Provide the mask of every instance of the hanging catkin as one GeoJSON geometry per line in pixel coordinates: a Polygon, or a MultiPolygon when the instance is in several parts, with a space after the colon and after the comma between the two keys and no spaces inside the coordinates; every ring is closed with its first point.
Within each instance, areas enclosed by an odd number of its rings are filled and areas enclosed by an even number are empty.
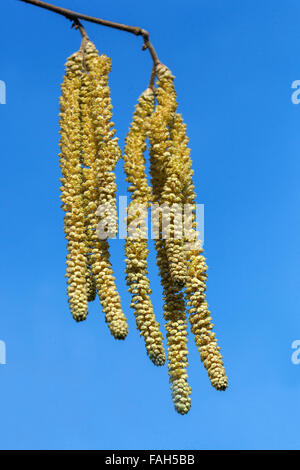
{"type": "Polygon", "coordinates": [[[165,327],[167,332],[168,364],[169,378],[174,406],[177,412],[181,414],[186,414],[189,410],[191,406],[191,401],[190,396],[192,391],[187,380],[188,376],[187,371],[188,362],[187,335],[187,325],[183,292],[179,291],[178,287],[174,286],[170,276],[169,263],[166,254],[165,248],[162,240],[156,240],[157,262],[163,288],[164,310],[164,316],[166,323],[165,327]]]}
{"type": "MultiPolygon", "coordinates": [[[[88,89],[89,81],[86,73],[82,71],[79,97],[80,115],[80,121],[81,125],[80,129],[81,141],[81,150],[80,157],[81,169],[82,201],[85,225],[86,241],[86,263],[87,267],[86,276],[87,296],[88,302],[94,301],[97,293],[95,280],[92,272],[91,261],[92,239],[90,235],[90,209],[91,192],[93,193],[93,197],[96,201],[97,196],[95,191],[89,187],[89,180],[88,175],[91,170],[88,166],[89,164],[89,160],[86,153],[89,151],[89,135],[87,135],[87,124],[89,109],[88,89]]],[[[87,39],[83,39],[79,53],[82,53],[82,67],[85,71],[85,63],[84,46],[87,39]]]]}
{"type": "Polygon", "coordinates": [[[155,116],[156,124],[151,130],[150,139],[154,158],[159,161],[160,171],[162,177],[161,184],[160,204],[165,214],[169,214],[170,220],[163,226],[168,229],[166,234],[163,233],[165,247],[169,263],[170,275],[174,283],[180,287],[184,286],[186,278],[186,261],[183,246],[182,232],[178,234],[178,219],[175,214],[178,208],[181,215],[181,207],[178,207],[181,201],[181,189],[178,183],[178,170],[176,174],[176,162],[173,160],[177,158],[173,152],[170,131],[170,127],[173,122],[177,108],[176,95],[174,84],[174,77],[171,72],[166,66],[159,64],[156,69],[158,81],[157,86],[157,104],[155,116]]]}
{"type": "Polygon", "coordinates": [[[105,314],[105,318],[112,334],[116,339],[124,339],[129,331],[125,315],[122,311],[120,299],[116,286],[109,255],[109,248],[107,239],[99,239],[97,231],[98,224],[103,220],[103,215],[97,215],[97,210],[104,205],[107,223],[109,230],[116,231],[116,189],[114,169],[120,155],[120,151],[117,140],[114,136],[115,132],[113,128],[110,97],[108,82],[108,76],[111,66],[110,59],[103,55],[99,56],[94,45],[89,40],[85,49],[85,63],[88,73],[84,73],[82,84],[82,133],[85,142],[83,155],[84,193],[84,198],[87,209],[87,220],[89,247],[89,257],[91,268],[102,307],[105,314]]]}
{"type": "MultiPolygon", "coordinates": [[[[163,288],[165,326],[167,333],[168,362],[169,378],[171,386],[172,397],[176,411],[181,414],[187,413],[191,405],[191,389],[187,381],[187,357],[188,353],[187,346],[187,325],[183,294],[180,289],[186,269],[185,264],[181,266],[181,277],[180,270],[176,272],[175,261],[174,244],[169,244],[167,249],[166,240],[162,240],[161,212],[153,210],[154,219],[152,223],[156,226],[158,238],[155,243],[157,254],[157,260],[163,288]],[[178,277],[182,280],[178,283],[178,277]]],[[[150,146],[150,168],[153,190],[153,201],[159,206],[167,201],[166,182],[168,178],[168,163],[171,157],[171,146],[169,126],[173,119],[176,108],[176,97],[173,85],[173,76],[165,66],[159,66],[157,70],[158,79],[157,94],[158,103],[152,116],[149,136],[150,146]],[[162,198],[163,192],[166,197],[162,198]]]]}
{"type": "Polygon", "coordinates": [[[186,253],[188,261],[188,273],[186,287],[186,299],[189,310],[189,319],[191,326],[191,330],[195,337],[195,341],[200,353],[201,359],[207,371],[212,385],[218,390],[226,390],[228,383],[222,359],[215,335],[216,334],[211,331],[214,327],[205,297],[207,273],[207,267],[205,258],[199,240],[197,240],[198,233],[195,215],[196,203],[196,195],[194,190],[192,164],[190,157],[190,150],[188,146],[188,138],[186,132],[186,127],[180,114],[176,114],[171,130],[173,144],[183,168],[182,174],[183,204],[189,205],[189,211],[191,215],[190,226],[186,225],[186,240],[187,246],[186,253]]]}
{"type": "MultiPolygon", "coordinates": [[[[148,232],[145,220],[148,209],[152,204],[152,227],[157,238],[155,244],[163,293],[169,379],[173,402],[177,413],[186,414],[191,406],[191,388],[188,383],[187,312],[196,344],[212,385],[218,390],[225,390],[228,384],[221,353],[218,346],[206,298],[207,265],[198,236],[196,218],[196,198],[186,126],[177,110],[177,100],[173,75],[167,67],[159,63],[155,68],[157,79],[157,90],[151,85],[139,98],[125,142],[124,166],[131,195],[127,220],[129,229],[125,244],[127,285],[132,297],[131,306],[134,310],[137,328],[144,339],[147,353],[154,365],[163,365],[166,360],[162,336],[153,311],[147,261],[149,251],[147,243],[148,232]],[[150,144],[150,169],[152,189],[147,182],[145,156],[147,138],[150,144]]],[[[122,155],[112,120],[112,109],[108,79],[112,61],[105,55],[100,54],[81,28],[83,39],[81,49],[67,60],[60,104],[60,164],[62,172],[61,201],[65,212],[64,227],[67,244],[66,270],[68,299],[72,315],[76,321],[84,320],[88,312],[88,302],[93,301],[98,293],[108,327],[115,339],[124,339],[128,332],[128,325],[122,309],[110,260],[108,238],[117,236],[117,214],[115,166],[122,155]]]]}
{"type": "MultiPolygon", "coordinates": [[[[180,292],[180,288],[174,284],[170,275],[170,268],[163,240],[159,239],[155,241],[155,246],[157,253],[157,263],[159,270],[163,291],[165,328],[167,332],[167,350],[169,378],[174,406],[177,412],[181,414],[185,414],[189,411],[191,404],[191,388],[187,381],[188,352],[187,345],[187,325],[183,293],[180,292]]],[[[153,189],[154,201],[159,201],[160,173],[156,164],[155,159],[151,158],[151,167],[152,181],[154,182],[153,189]]]]}
{"type": "Polygon", "coordinates": [[[60,157],[60,164],[63,175],[61,179],[62,184],[61,191],[62,208],[65,212],[64,225],[65,234],[67,241],[67,265],[66,274],[68,286],[67,291],[71,313],[76,321],[84,320],[88,312],[88,297],[86,281],[87,272],[86,257],[87,242],[86,237],[82,195],[82,179],[80,157],[81,146],[80,129],[80,117],[79,98],[82,70],[82,57],[80,53],[74,53],[68,60],[66,64],[66,72],[62,86],[62,95],[60,101],[60,146],[61,150],[60,157]]]}
{"type": "Polygon", "coordinates": [[[127,284],[132,295],[131,305],[135,312],[137,329],[144,338],[147,353],[154,364],[159,366],[165,364],[165,354],[163,344],[163,338],[153,311],[153,306],[150,298],[151,290],[149,284],[147,265],[147,259],[149,251],[147,247],[147,231],[142,220],[138,223],[141,217],[145,217],[152,197],[151,190],[147,182],[144,153],[146,149],[146,139],[149,128],[149,120],[154,108],[154,94],[151,88],[147,88],[140,97],[136,106],[132,124],[126,138],[126,142],[124,154],[124,167],[127,178],[126,179],[130,184],[129,190],[132,194],[128,210],[128,225],[134,225],[134,234],[129,233],[125,243],[127,284]]]}

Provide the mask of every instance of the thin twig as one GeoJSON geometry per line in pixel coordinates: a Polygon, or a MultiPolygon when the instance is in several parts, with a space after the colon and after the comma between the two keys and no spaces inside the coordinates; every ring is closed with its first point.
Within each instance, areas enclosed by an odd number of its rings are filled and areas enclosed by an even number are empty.
{"type": "MultiPolygon", "coordinates": [[[[155,50],[149,38],[149,32],[142,28],[133,26],[126,25],[102,19],[90,16],[83,14],[67,9],[50,4],[39,0],[20,0],[20,1],[40,7],[59,14],[74,22],[79,22],[79,20],[83,20],[105,26],[120,30],[134,34],[137,36],[142,36],[144,41],[143,50],[148,49],[153,61],[156,67],[160,62],[157,55],[155,50]]],[[[77,29],[80,29],[79,25],[77,29]]]]}
{"type": "Polygon", "coordinates": [[[150,81],[148,87],[148,88],[152,89],[152,90],[155,94],[155,83],[156,69],[156,65],[154,64],[152,69],[150,81]]]}
{"type": "Polygon", "coordinates": [[[76,19],[72,20],[73,22],[72,27],[79,30],[80,32],[84,43],[89,40],[89,38],[87,34],[85,29],[82,24],[77,17],[76,19]]]}

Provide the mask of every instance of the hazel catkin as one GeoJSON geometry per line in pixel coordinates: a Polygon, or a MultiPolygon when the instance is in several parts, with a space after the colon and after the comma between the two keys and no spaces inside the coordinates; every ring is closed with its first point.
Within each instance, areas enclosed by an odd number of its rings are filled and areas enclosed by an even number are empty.
{"type": "MultiPolygon", "coordinates": [[[[158,237],[155,242],[157,254],[157,263],[163,288],[164,310],[165,328],[167,332],[167,351],[169,378],[173,402],[176,411],[181,414],[185,414],[189,411],[191,404],[191,388],[187,381],[187,367],[188,363],[187,358],[188,353],[187,346],[187,325],[183,293],[171,274],[170,264],[165,243],[167,241],[162,239],[161,210],[152,222],[156,227],[158,237]]],[[[161,203],[164,186],[166,180],[165,169],[166,155],[170,144],[169,139],[169,131],[164,118],[164,106],[157,105],[151,120],[151,133],[149,137],[150,143],[150,171],[152,179],[153,197],[153,202],[159,206],[161,203]]]]}
{"type": "Polygon", "coordinates": [[[83,133],[85,142],[83,154],[84,171],[84,197],[87,210],[87,229],[89,244],[89,256],[91,269],[106,321],[113,336],[117,339],[124,339],[128,332],[127,320],[122,310],[120,297],[117,291],[109,254],[109,247],[107,238],[99,239],[98,226],[102,219],[99,215],[99,206],[105,206],[108,211],[107,222],[109,226],[113,225],[116,231],[116,189],[114,169],[120,155],[120,151],[111,120],[111,106],[108,83],[108,74],[110,70],[110,59],[103,55],[99,56],[94,45],[88,40],[85,50],[85,64],[87,71],[84,75],[83,82],[82,105],[82,119],[83,133]]]}
{"type": "Polygon", "coordinates": [[[129,205],[127,222],[130,227],[135,223],[133,235],[129,232],[125,242],[127,284],[132,295],[131,306],[134,308],[137,328],[144,338],[147,354],[155,365],[163,365],[165,361],[165,354],[163,344],[163,338],[154,314],[153,307],[150,297],[151,291],[149,283],[147,265],[148,250],[147,245],[147,231],[143,220],[139,220],[139,210],[145,218],[152,197],[151,190],[148,184],[146,174],[144,153],[146,149],[146,140],[149,129],[149,120],[154,108],[154,92],[148,87],[140,97],[136,106],[131,126],[125,140],[124,165],[127,180],[130,184],[129,190],[132,194],[131,201],[129,205]]]}
{"type": "Polygon", "coordinates": [[[86,318],[88,311],[88,307],[86,277],[87,270],[86,261],[86,238],[82,198],[80,152],[81,151],[80,128],[80,119],[79,98],[82,69],[82,57],[80,53],[74,53],[68,60],[66,64],[66,72],[62,86],[62,95],[60,101],[60,146],[61,150],[60,157],[60,163],[62,174],[61,183],[62,181],[61,192],[62,207],[65,212],[64,224],[65,236],[67,240],[67,265],[66,274],[68,286],[67,290],[70,309],[73,316],[76,321],[81,321],[86,318]]]}
{"type": "MultiPolygon", "coordinates": [[[[169,380],[175,411],[185,415],[191,407],[191,388],[188,382],[187,316],[203,363],[212,385],[218,390],[225,390],[228,382],[206,298],[207,267],[203,249],[198,239],[196,215],[196,198],[186,126],[179,113],[173,75],[167,67],[158,62],[155,68],[157,87],[153,85],[153,73],[150,85],[139,98],[125,142],[124,167],[131,197],[127,215],[128,233],[125,244],[126,264],[126,279],[138,330],[143,337],[148,356],[155,365],[164,365],[166,358],[160,326],[154,315],[148,271],[148,232],[145,220],[148,209],[152,205],[152,227],[156,233],[157,262],[163,289],[163,314],[165,323],[169,380]],[[149,144],[151,187],[148,183],[145,156],[148,140],[149,144]]],[[[124,339],[128,332],[127,320],[123,312],[110,259],[108,239],[117,235],[116,165],[122,154],[112,119],[112,108],[108,78],[111,68],[111,60],[104,54],[100,55],[92,42],[85,35],[80,50],[67,60],[60,104],[60,164],[62,172],[61,201],[65,212],[64,227],[67,244],[66,272],[68,299],[72,315],[76,321],[84,320],[88,312],[88,303],[94,300],[97,292],[110,331],[116,339],[124,339]]]]}
{"type": "Polygon", "coordinates": [[[205,297],[207,274],[207,267],[205,259],[198,235],[195,211],[196,211],[196,195],[194,190],[192,165],[186,132],[186,126],[183,121],[181,115],[177,114],[173,123],[173,143],[177,141],[176,145],[181,162],[184,168],[183,175],[184,175],[182,188],[183,200],[184,205],[189,207],[189,211],[191,218],[188,225],[185,222],[185,234],[186,256],[188,263],[188,270],[186,286],[186,300],[192,332],[195,338],[195,342],[200,352],[200,357],[207,371],[212,385],[218,390],[226,390],[228,383],[220,349],[217,344],[216,335],[212,332],[213,326],[212,320],[205,297]]]}
{"type": "Polygon", "coordinates": [[[207,371],[212,386],[218,390],[225,390],[228,385],[228,381],[219,347],[218,346],[216,336],[212,331],[214,326],[212,320],[205,297],[206,283],[206,272],[207,268],[204,256],[201,253],[202,250],[200,250],[190,253],[190,259],[188,279],[186,291],[187,295],[187,304],[189,307],[189,319],[191,326],[191,330],[195,337],[195,342],[200,352],[201,359],[207,371]]]}
{"type": "Polygon", "coordinates": [[[174,406],[177,412],[181,414],[186,414],[189,410],[191,406],[191,388],[188,383],[187,378],[188,378],[187,371],[188,362],[187,358],[188,354],[187,343],[187,325],[183,293],[173,283],[170,276],[169,264],[164,245],[162,240],[156,240],[157,261],[163,289],[165,328],[167,332],[168,364],[169,378],[174,406]]]}
{"type": "MultiPolygon", "coordinates": [[[[165,239],[165,247],[169,263],[170,275],[175,283],[180,287],[184,286],[186,278],[186,272],[187,268],[183,246],[182,231],[178,230],[178,218],[176,218],[176,210],[179,204],[179,212],[182,212],[180,207],[182,195],[180,186],[178,183],[178,173],[174,171],[177,163],[176,154],[173,149],[172,140],[170,133],[170,128],[174,120],[177,108],[176,94],[173,81],[174,77],[171,72],[166,66],[159,64],[156,68],[157,79],[158,78],[156,95],[157,99],[157,105],[151,120],[151,128],[149,137],[151,146],[150,154],[152,159],[156,159],[158,169],[161,179],[160,197],[159,204],[165,207],[165,211],[168,211],[169,219],[167,225],[169,229],[165,239]]],[[[156,183],[152,179],[152,184],[156,183]]]]}

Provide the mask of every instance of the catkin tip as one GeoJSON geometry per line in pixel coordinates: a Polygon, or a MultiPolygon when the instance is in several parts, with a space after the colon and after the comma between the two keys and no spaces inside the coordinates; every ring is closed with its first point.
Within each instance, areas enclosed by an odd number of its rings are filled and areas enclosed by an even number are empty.
{"type": "Polygon", "coordinates": [[[162,353],[155,355],[149,354],[149,357],[151,361],[152,361],[154,365],[159,367],[164,365],[166,361],[166,355],[163,353],[162,353]]]}
{"type": "Polygon", "coordinates": [[[86,320],[87,316],[87,314],[72,314],[72,316],[77,323],[81,322],[85,320],[86,320]]]}
{"type": "Polygon", "coordinates": [[[211,383],[212,385],[216,390],[221,391],[225,391],[228,387],[228,381],[227,377],[224,377],[219,380],[214,382],[212,379],[211,383]]]}
{"type": "Polygon", "coordinates": [[[128,333],[128,326],[125,322],[122,324],[115,325],[114,323],[109,324],[109,328],[112,335],[115,339],[119,340],[123,340],[127,337],[128,333]]]}

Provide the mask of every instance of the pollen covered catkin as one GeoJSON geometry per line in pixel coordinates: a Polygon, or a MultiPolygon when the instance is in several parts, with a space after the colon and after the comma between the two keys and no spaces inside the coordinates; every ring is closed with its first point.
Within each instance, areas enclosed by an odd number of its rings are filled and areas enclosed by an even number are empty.
{"type": "Polygon", "coordinates": [[[146,140],[149,129],[149,120],[154,108],[154,92],[148,87],[139,98],[130,128],[125,140],[124,165],[127,180],[130,184],[129,190],[132,194],[128,210],[128,226],[133,228],[134,233],[129,232],[125,242],[127,284],[132,295],[131,307],[134,308],[137,328],[144,338],[147,354],[154,364],[158,366],[165,364],[165,354],[163,344],[163,338],[154,314],[153,307],[150,297],[151,291],[148,278],[147,259],[149,251],[147,247],[147,232],[144,221],[139,218],[147,216],[147,210],[152,197],[151,189],[147,182],[144,153],[146,149],[146,140]]]}
{"type": "MultiPolygon", "coordinates": [[[[148,228],[145,220],[150,205],[157,258],[163,293],[169,381],[175,410],[184,416],[191,407],[191,388],[188,382],[187,314],[200,356],[213,386],[218,390],[225,390],[228,384],[222,357],[213,328],[212,320],[206,299],[207,266],[202,247],[198,239],[196,212],[196,198],[186,126],[177,110],[177,99],[172,72],[159,62],[155,67],[157,87],[154,91],[154,72],[151,78],[151,84],[139,98],[125,142],[124,167],[131,197],[127,215],[128,233],[125,244],[127,285],[132,297],[131,306],[134,310],[137,328],[144,340],[147,354],[155,365],[164,365],[166,358],[160,326],[154,315],[148,271],[148,228]],[[145,157],[149,139],[150,171],[152,187],[148,184],[145,157]]],[[[88,312],[88,303],[94,300],[97,292],[110,331],[116,339],[124,339],[128,332],[127,320],[123,312],[110,259],[108,239],[117,236],[116,164],[122,155],[112,120],[112,108],[108,78],[111,68],[111,60],[105,55],[100,55],[92,42],[83,33],[81,49],[67,60],[60,104],[60,164],[62,172],[61,201],[65,212],[64,227],[68,250],[66,262],[67,292],[71,313],[76,321],[84,320],[88,312]]]]}
{"type": "Polygon", "coordinates": [[[109,254],[109,246],[106,238],[98,239],[98,226],[103,220],[99,214],[99,206],[104,205],[106,209],[109,229],[116,230],[116,191],[115,176],[113,171],[120,153],[116,138],[112,138],[116,132],[112,129],[110,96],[108,85],[108,75],[110,68],[110,59],[105,56],[99,56],[95,46],[89,41],[86,46],[85,55],[85,63],[88,73],[84,73],[81,98],[82,102],[81,108],[82,116],[82,135],[85,143],[83,147],[84,200],[87,210],[86,214],[89,249],[89,257],[91,269],[106,321],[113,336],[117,339],[123,339],[127,336],[128,330],[127,320],[122,310],[120,297],[117,291],[109,254]]]}
{"type": "Polygon", "coordinates": [[[94,131],[94,136],[97,148],[97,173],[99,192],[99,203],[104,209],[105,221],[111,236],[115,236],[117,232],[116,185],[115,167],[118,161],[121,157],[121,150],[118,144],[118,139],[115,135],[114,123],[112,121],[112,107],[108,82],[108,77],[111,70],[111,59],[103,54],[99,56],[98,52],[94,45],[89,41],[86,47],[86,64],[89,74],[91,86],[91,113],[93,121],[94,131]]]}
{"type": "Polygon", "coordinates": [[[191,400],[190,396],[192,391],[187,380],[188,353],[187,344],[187,324],[183,294],[173,283],[170,276],[169,265],[164,244],[162,240],[156,240],[157,260],[163,289],[165,328],[167,332],[168,365],[169,377],[173,402],[176,411],[181,414],[186,414],[189,410],[191,406],[191,400]]]}
{"type": "MultiPolygon", "coordinates": [[[[173,402],[176,411],[181,414],[186,414],[189,410],[191,406],[191,388],[188,383],[187,367],[188,363],[187,336],[187,324],[184,301],[184,297],[178,284],[174,283],[170,270],[170,264],[167,253],[165,242],[162,238],[161,220],[162,216],[160,210],[155,216],[155,209],[152,214],[155,218],[152,222],[157,232],[155,244],[157,255],[157,263],[163,288],[164,310],[165,328],[167,332],[167,351],[169,378],[173,402]]],[[[150,142],[150,171],[152,179],[153,195],[153,201],[158,207],[161,201],[161,196],[164,186],[165,178],[165,174],[163,170],[164,159],[160,156],[167,152],[168,146],[168,130],[165,124],[163,117],[162,109],[157,106],[152,116],[150,142]]]]}
{"type": "Polygon", "coordinates": [[[65,212],[64,224],[65,236],[67,240],[67,267],[66,271],[68,299],[72,315],[76,321],[81,321],[86,318],[88,311],[88,304],[86,278],[87,273],[86,256],[86,237],[81,185],[82,181],[80,157],[81,146],[80,131],[80,117],[79,98],[82,70],[82,55],[78,52],[69,57],[66,64],[66,72],[62,86],[62,95],[60,101],[60,166],[62,171],[61,186],[62,207],[65,212]]]}
{"type": "MultiPolygon", "coordinates": [[[[93,188],[89,188],[89,179],[86,175],[92,170],[88,167],[89,161],[86,156],[87,150],[89,147],[89,136],[85,134],[87,130],[86,122],[89,111],[88,86],[89,81],[86,73],[82,72],[81,77],[81,82],[79,98],[81,129],[80,127],[81,137],[81,152],[80,156],[81,170],[82,200],[85,224],[86,242],[86,266],[87,264],[86,278],[87,294],[88,302],[91,302],[95,300],[97,294],[95,281],[91,267],[91,259],[90,255],[92,247],[90,232],[90,198],[91,192],[93,193],[93,197],[96,198],[96,193],[93,188]]],[[[82,54],[82,64],[84,67],[84,56],[83,47],[79,50],[82,54]]]]}
{"type": "Polygon", "coordinates": [[[186,132],[186,126],[183,121],[181,115],[177,114],[173,124],[173,141],[176,145],[180,159],[184,167],[184,173],[185,179],[183,187],[183,200],[185,207],[189,205],[190,221],[185,220],[185,240],[187,248],[186,253],[188,261],[188,271],[186,287],[186,301],[189,311],[189,319],[191,326],[191,330],[195,337],[195,341],[200,353],[200,357],[207,371],[212,385],[218,390],[226,390],[228,383],[220,349],[217,344],[216,334],[212,332],[214,326],[208,309],[208,305],[205,299],[207,272],[207,267],[206,262],[198,236],[195,212],[196,206],[196,195],[194,190],[192,165],[186,132]]]}
{"type": "MultiPolygon", "coordinates": [[[[180,182],[180,175],[181,167],[176,154],[176,149],[173,148],[172,137],[170,132],[177,110],[176,94],[174,86],[174,77],[171,72],[166,66],[159,64],[156,68],[156,72],[158,80],[157,85],[157,105],[151,121],[150,141],[151,147],[150,154],[152,159],[156,160],[161,178],[160,198],[159,202],[165,215],[169,216],[169,221],[167,220],[168,233],[163,233],[165,247],[169,263],[170,275],[175,283],[180,287],[184,286],[186,279],[186,275],[187,269],[181,229],[182,221],[181,217],[182,211],[181,201],[182,199],[182,192],[180,182]]],[[[166,222],[164,226],[166,229],[166,222]]]]}
{"type": "Polygon", "coordinates": [[[189,312],[189,319],[191,326],[191,330],[195,337],[195,341],[200,353],[201,360],[207,370],[210,381],[213,387],[221,391],[226,389],[228,385],[228,381],[225,370],[220,349],[217,344],[216,334],[212,330],[214,326],[212,320],[205,297],[206,267],[205,259],[200,250],[191,254],[189,269],[189,274],[187,286],[187,302],[190,307],[189,312]]]}

